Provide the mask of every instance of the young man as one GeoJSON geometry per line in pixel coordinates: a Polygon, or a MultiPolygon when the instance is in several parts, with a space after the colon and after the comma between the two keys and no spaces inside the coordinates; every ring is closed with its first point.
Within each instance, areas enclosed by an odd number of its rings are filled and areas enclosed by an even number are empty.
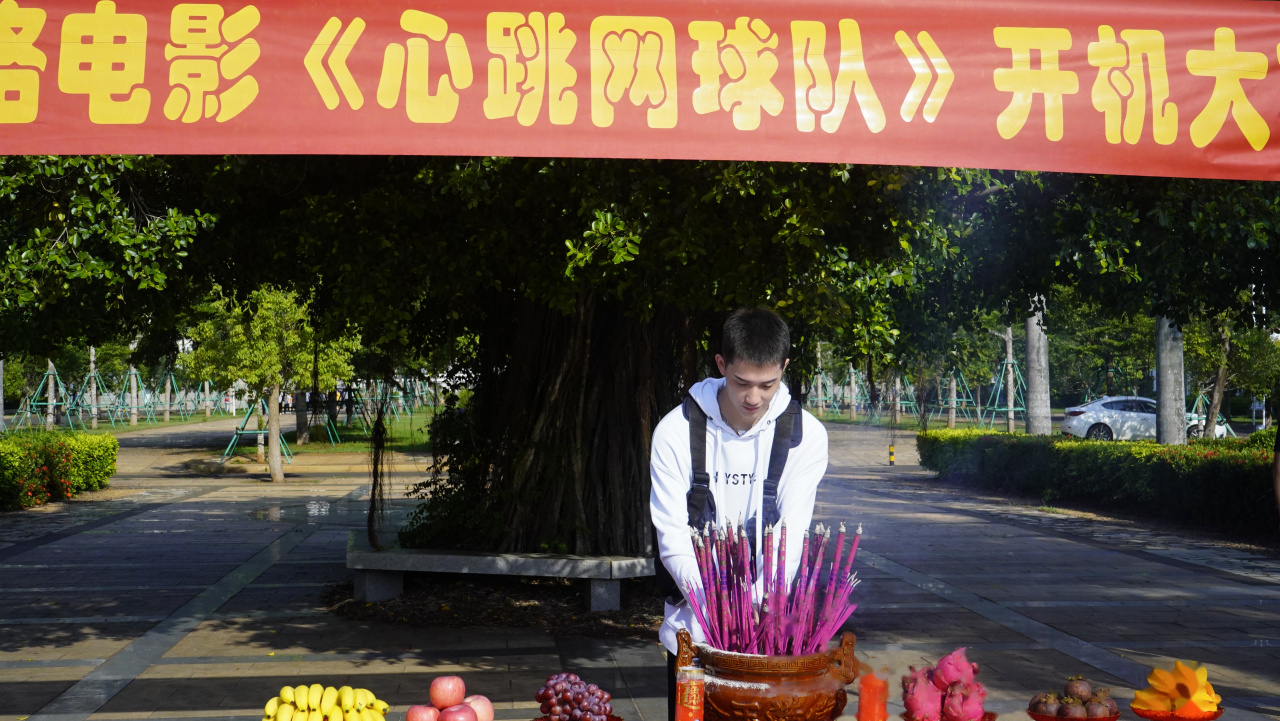
{"type": "Polygon", "coordinates": [[[686,586],[702,587],[688,528],[708,524],[724,526],[745,521],[757,562],[761,565],[763,529],[784,520],[788,528],[787,573],[793,577],[798,567],[804,531],[810,527],[817,488],[826,470],[828,458],[827,433],[819,421],[794,403],[781,377],[789,361],[790,335],[784,319],[767,309],[741,310],[730,315],[723,326],[721,352],[715,359],[722,378],[708,378],[692,386],[683,404],[666,415],[654,431],[651,450],[651,509],[662,567],[658,569],[660,583],[666,570],[668,597],[659,638],[668,651],[668,707],[674,719],[674,665],[677,631],[687,627],[697,643],[705,639],[681,591],[686,586]]]}

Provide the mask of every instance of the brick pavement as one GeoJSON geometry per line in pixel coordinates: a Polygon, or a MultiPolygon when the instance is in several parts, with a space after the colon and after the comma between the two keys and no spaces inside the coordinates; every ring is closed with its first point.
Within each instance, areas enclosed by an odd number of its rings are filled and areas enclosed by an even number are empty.
{"type": "MultiPolygon", "coordinates": [[[[327,614],[321,601],[326,585],[348,577],[342,560],[348,530],[363,526],[361,459],[339,455],[301,457],[284,485],[263,484],[258,476],[199,476],[186,471],[182,462],[226,441],[226,422],[129,433],[113,488],[122,497],[0,517],[0,717],[106,721],[139,719],[257,719],[263,702],[286,683],[358,684],[373,689],[399,709],[422,699],[431,676],[459,672],[473,690],[495,699],[499,719],[528,719],[536,712],[528,698],[546,673],[572,669],[615,691],[622,718],[644,721],[664,716],[663,652],[654,643],[561,637],[519,629],[464,631],[360,623],[327,614]]],[[[1081,672],[1129,697],[1147,665],[1187,657],[1210,663],[1217,687],[1232,704],[1227,718],[1248,719],[1252,708],[1280,719],[1280,565],[1274,558],[1134,526],[1042,513],[922,482],[911,433],[831,424],[831,470],[819,494],[817,520],[865,523],[858,611],[850,622],[865,661],[900,673],[963,644],[982,666],[994,710],[1020,718],[1026,697],[1081,672]],[[897,445],[898,467],[887,468],[887,445],[897,445]]],[[[422,459],[400,459],[406,485],[422,459]]],[[[409,502],[393,501],[393,515],[407,513],[409,502]]]]}

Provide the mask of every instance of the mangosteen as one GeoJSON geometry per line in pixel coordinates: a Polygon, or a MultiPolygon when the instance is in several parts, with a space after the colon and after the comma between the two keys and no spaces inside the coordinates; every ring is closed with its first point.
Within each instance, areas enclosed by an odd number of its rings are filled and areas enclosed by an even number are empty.
{"type": "Polygon", "coordinates": [[[1043,692],[1035,696],[1030,703],[1028,709],[1034,713],[1051,716],[1055,716],[1061,704],[1057,693],[1051,692],[1043,692]]]}
{"type": "Polygon", "coordinates": [[[1063,699],[1057,713],[1058,718],[1077,719],[1083,719],[1088,717],[1084,705],[1077,699],[1073,697],[1068,697],[1063,699]]]}
{"type": "Polygon", "coordinates": [[[1090,684],[1081,676],[1074,676],[1069,678],[1067,683],[1064,688],[1064,696],[1082,700],[1089,699],[1093,694],[1090,684]]]}
{"type": "Polygon", "coordinates": [[[1111,716],[1109,707],[1101,701],[1091,698],[1084,706],[1087,718],[1095,719],[1100,718],[1105,718],[1111,716]]]}
{"type": "Polygon", "coordinates": [[[1061,705],[1056,696],[1033,702],[1029,710],[1035,713],[1047,716],[1057,716],[1061,705]]]}
{"type": "Polygon", "coordinates": [[[1113,716],[1118,715],[1119,711],[1116,701],[1110,697],[1111,691],[1109,688],[1096,689],[1089,701],[1095,701],[1104,704],[1108,709],[1108,716],[1113,716]]]}

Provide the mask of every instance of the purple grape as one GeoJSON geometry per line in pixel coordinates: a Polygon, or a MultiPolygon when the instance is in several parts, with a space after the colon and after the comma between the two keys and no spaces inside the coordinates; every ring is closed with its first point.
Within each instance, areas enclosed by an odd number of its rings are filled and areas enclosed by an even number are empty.
{"type": "Polygon", "coordinates": [[[613,709],[609,702],[605,702],[603,706],[602,711],[605,715],[612,715],[613,709]]]}
{"type": "Polygon", "coordinates": [[[587,685],[586,690],[593,694],[599,690],[599,686],[593,683],[587,685]]]}
{"type": "Polygon", "coordinates": [[[611,694],[608,692],[603,692],[602,696],[600,697],[602,701],[608,704],[611,700],[611,694]]]}

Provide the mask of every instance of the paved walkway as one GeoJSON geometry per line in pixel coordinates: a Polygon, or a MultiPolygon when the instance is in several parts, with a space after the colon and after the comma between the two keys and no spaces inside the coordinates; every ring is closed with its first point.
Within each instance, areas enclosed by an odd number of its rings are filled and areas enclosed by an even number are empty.
{"type": "MultiPolygon", "coordinates": [[[[655,643],[566,638],[520,629],[457,631],[354,622],[327,614],[321,599],[327,585],[348,577],[342,559],[348,531],[363,527],[365,484],[358,457],[327,454],[300,456],[286,484],[263,483],[258,475],[196,476],[184,463],[225,442],[227,432],[218,420],[205,427],[145,431],[122,437],[121,466],[108,500],[66,504],[56,509],[0,517],[0,718],[119,721],[143,718],[242,721],[260,718],[262,704],[286,683],[355,684],[373,689],[399,709],[421,701],[434,674],[457,673],[497,703],[499,719],[528,719],[537,714],[530,696],[547,673],[571,669],[614,691],[619,715],[630,721],[664,718],[663,654],[655,643]]],[[[833,424],[830,473],[819,494],[818,520],[865,523],[859,609],[850,623],[866,661],[899,673],[967,644],[991,692],[991,709],[1019,718],[1028,697],[1080,672],[1129,698],[1150,665],[1187,657],[1209,663],[1217,689],[1233,704],[1227,718],[1252,718],[1251,708],[1280,719],[1280,562],[1211,543],[995,503],[922,482],[911,435],[833,424]],[[887,468],[887,445],[896,441],[898,466],[887,468]]],[[[397,484],[409,484],[423,460],[400,457],[397,484]]],[[[409,511],[411,501],[392,502],[392,521],[409,511]]]]}

